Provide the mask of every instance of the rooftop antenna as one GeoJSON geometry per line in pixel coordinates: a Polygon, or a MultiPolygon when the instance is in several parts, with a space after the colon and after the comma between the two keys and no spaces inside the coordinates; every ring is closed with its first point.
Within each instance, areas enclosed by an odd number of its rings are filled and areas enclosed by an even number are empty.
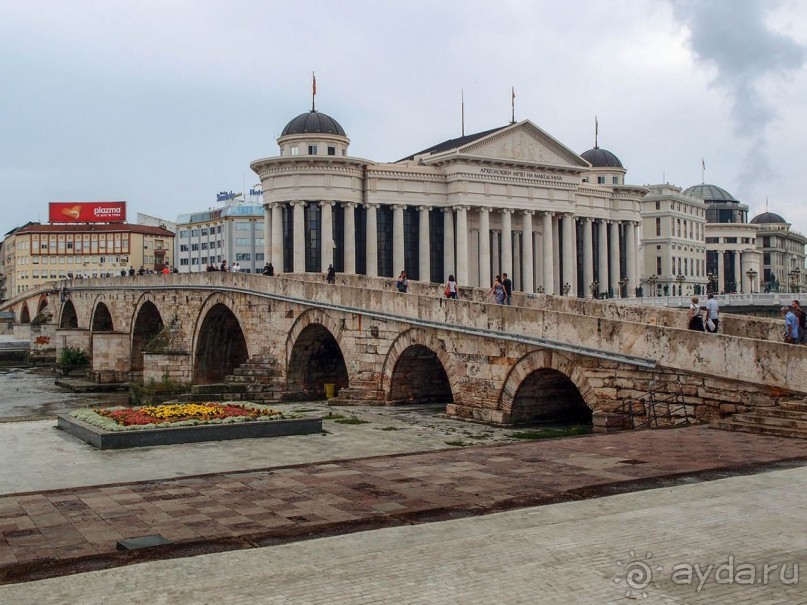
{"type": "Polygon", "coordinates": [[[705,183],[705,161],[703,157],[702,159],[702,185],[706,184],[705,183]]]}
{"type": "Polygon", "coordinates": [[[595,141],[594,148],[597,149],[598,147],[598,119],[596,115],[595,116],[595,141]]]}
{"type": "Polygon", "coordinates": [[[316,84],[316,79],[315,72],[312,71],[312,112],[317,110],[315,108],[316,84]]]}
{"type": "Polygon", "coordinates": [[[464,131],[464,89],[461,89],[461,136],[463,137],[465,136],[464,131]]]}
{"type": "Polygon", "coordinates": [[[515,115],[514,110],[515,96],[514,87],[511,87],[511,112],[512,110],[511,117],[511,124],[515,124],[515,115]]]}

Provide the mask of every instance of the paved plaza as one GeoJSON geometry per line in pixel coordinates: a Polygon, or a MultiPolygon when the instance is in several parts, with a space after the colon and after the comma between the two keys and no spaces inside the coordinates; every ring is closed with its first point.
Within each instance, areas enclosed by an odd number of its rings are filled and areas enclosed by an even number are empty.
{"type": "MultiPolygon", "coordinates": [[[[101,452],[54,428],[53,420],[0,424],[0,451],[9,463],[0,468],[0,578],[0,602],[39,603],[151,602],[426,603],[601,603],[642,601],[664,603],[807,603],[804,583],[790,582],[796,563],[807,563],[805,487],[807,479],[807,443],[799,440],[724,432],[702,427],[587,436],[547,441],[516,441],[512,430],[440,419],[429,408],[343,408],[337,412],[364,420],[365,424],[345,425],[325,420],[326,434],[101,452]],[[768,570],[766,581],[748,585],[672,576],[673,564],[702,573],[729,560],[735,565],[780,565],[784,575],[768,570]],[[126,553],[116,551],[117,540],[157,533],[176,545],[126,553]],[[650,569],[653,580],[645,586],[632,574],[650,569]],[[77,573],[112,565],[114,569],[77,573]]],[[[295,404],[295,409],[314,414],[327,410],[315,404],[295,404]]]]}

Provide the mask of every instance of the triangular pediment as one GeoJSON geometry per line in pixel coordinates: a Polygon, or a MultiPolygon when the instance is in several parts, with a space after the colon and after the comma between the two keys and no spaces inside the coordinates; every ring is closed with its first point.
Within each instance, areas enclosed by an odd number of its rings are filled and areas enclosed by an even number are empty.
{"type": "Polygon", "coordinates": [[[529,121],[525,120],[456,149],[455,154],[490,159],[559,167],[586,168],[590,166],[580,156],[529,121]]]}

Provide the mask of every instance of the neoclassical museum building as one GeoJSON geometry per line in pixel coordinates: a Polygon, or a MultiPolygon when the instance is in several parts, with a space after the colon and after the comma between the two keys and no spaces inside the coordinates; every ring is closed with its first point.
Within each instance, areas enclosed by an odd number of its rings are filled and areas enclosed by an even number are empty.
{"type": "Polygon", "coordinates": [[[489,286],[496,274],[508,273],[516,290],[585,296],[607,291],[616,296],[634,296],[640,282],[638,246],[641,200],[647,189],[625,183],[626,170],[615,155],[597,146],[579,155],[528,120],[445,141],[393,163],[378,163],[348,155],[350,141],[341,125],[329,116],[313,109],[290,120],[278,138],[279,154],[250,163],[262,183],[265,227],[265,257],[279,272],[324,272],[331,263],[338,272],[394,277],[404,269],[410,279],[442,283],[453,273],[461,286],[489,286]]]}

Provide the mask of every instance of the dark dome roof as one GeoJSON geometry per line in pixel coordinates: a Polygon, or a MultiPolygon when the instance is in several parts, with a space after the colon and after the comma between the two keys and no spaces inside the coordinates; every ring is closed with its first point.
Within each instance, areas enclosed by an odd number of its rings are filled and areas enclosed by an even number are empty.
{"type": "Polygon", "coordinates": [[[596,147],[586,151],[581,154],[581,157],[590,163],[594,168],[608,167],[624,169],[623,165],[617,156],[611,152],[607,150],[596,147]]]}
{"type": "Polygon", "coordinates": [[[764,212],[754,217],[750,222],[752,224],[771,224],[769,223],[787,224],[787,222],[784,218],[777,214],[770,212],[764,212]]]}
{"type": "Polygon", "coordinates": [[[701,199],[706,202],[739,202],[732,195],[725,190],[717,186],[709,184],[702,184],[700,185],[692,186],[684,190],[682,194],[701,199]]]}
{"type": "Polygon", "coordinates": [[[315,133],[346,136],[345,131],[336,120],[325,114],[313,110],[308,112],[301,114],[290,121],[283,130],[281,136],[289,135],[315,133]]]}

